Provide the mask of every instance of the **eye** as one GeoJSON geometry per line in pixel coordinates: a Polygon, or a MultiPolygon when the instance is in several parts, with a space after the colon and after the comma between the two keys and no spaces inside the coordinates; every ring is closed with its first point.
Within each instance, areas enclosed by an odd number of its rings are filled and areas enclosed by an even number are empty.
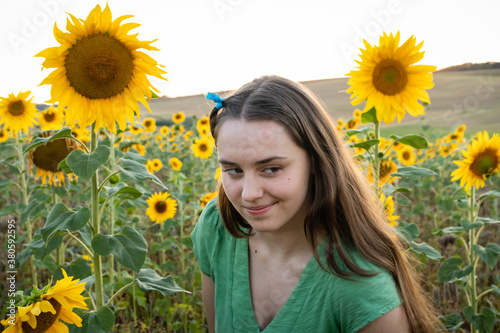
{"type": "Polygon", "coordinates": [[[225,168],[227,169],[223,169],[222,172],[224,172],[230,175],[236,175],[242,173],[242,170],[237,168],[225,168]]]}
{"type": "Polygon", "coordinates": [[[272,175],[277,173],[282,169],[278,167],[267,167],[264,169],[264,173],[270,175],[272,175]]]}

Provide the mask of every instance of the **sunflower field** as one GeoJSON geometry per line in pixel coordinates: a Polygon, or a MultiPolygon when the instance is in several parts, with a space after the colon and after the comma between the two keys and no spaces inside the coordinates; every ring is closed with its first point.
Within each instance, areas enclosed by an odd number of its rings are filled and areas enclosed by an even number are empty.
{"type": "MultiPolygon", "coordinates": [[[[129,32],[139,24],[122,22],[133,16],[120,16],[113,21],[110,8],[96,6],[84,20],[71,15],[65,32],[54,26],[54,35],[58,45],[43,50],[35,56],[43,58],[43,67],[51,71],[41,84],[51,85],[50,107],[37,110],[30,91],[9,94],[0,100],[0,169],[2,193],[0,200],[0,225],[3,256],[0,262],[2,274],[0,288],[3,332],[205,332],[207,328],[201,292],[201,274],[193,254],[190,234],[205,205],[215,197],[220,171],[208,117],[189,116],[189,111],[174,114],[171,119],[141,118],[139,102],[149,110],[149,101],[160,93],[151,84],[148,75],[165,80],[165,68],[141,50],[156,51],[152,41],[142,41],[129,32]]],[[[471,133],[465,123],[439,138],[430,128],[423,128],[421,134],[394,135],[385,126],[408,115],[419,118],[431,102],[427,90],[432,89],[435,66],[414,64],[423,59],[422,45],[413,36],[400,46],[399,34],[382,34],[378,45],[365,44],[356,68],[350,72],[347,90],[352,99],[353,113],[349,119],[336,119],[337,127],[387,211],[387,220],[407,243],[407,249],[419,259],[423,285],[438,311],[444,330],[455,332],[497,332],[500,328],[499,214],[500,204],[500,133],[471,133]],[[353,108],[365,101],[364,110],[353,108]]]]}

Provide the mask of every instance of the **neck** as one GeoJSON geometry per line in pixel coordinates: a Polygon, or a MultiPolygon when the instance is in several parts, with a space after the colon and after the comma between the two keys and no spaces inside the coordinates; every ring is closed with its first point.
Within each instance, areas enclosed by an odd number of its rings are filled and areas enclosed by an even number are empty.
{"type": "Polygon", "coordinates": [[[266,254],[277,259],[283,260],[296,258],[297,256],[310,255],[312,250],[308,243],[303,230],[291,230],[271,232],[264,232],[254,231],[254,232],[249,241],[253,251],[257,250],[263,254],[266,254]]]}

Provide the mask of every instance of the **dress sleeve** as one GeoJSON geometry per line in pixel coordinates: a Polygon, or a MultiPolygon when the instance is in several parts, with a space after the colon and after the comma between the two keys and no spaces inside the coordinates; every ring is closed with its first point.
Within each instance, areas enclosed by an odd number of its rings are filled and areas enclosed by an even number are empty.
{"type": "Polygon", "coordinates": [[[202,272],[214,280],[213,273],[214,269],[213,265],[214,259],[219,247],[224,228],[217,206],[217,198],[214,198],[207,204],[200,217],[191,234],[191,236],[193,243],[193,251],[202,272]]]}
{"type": "Polygon", "coordinates": [[[374,265],[370,267],[363,267],[367,269],[380,272],[378,275],[371,277],[356,277],[357,282],[342,280],[346,285],[338,290],[343,294],[340,298],[344,301],[340,306],[340,313],[341,331],[346,332],[353,333],[357,332],[371,322],[400,305],[401,301],[394,280],[389,272],[374,265]]]}

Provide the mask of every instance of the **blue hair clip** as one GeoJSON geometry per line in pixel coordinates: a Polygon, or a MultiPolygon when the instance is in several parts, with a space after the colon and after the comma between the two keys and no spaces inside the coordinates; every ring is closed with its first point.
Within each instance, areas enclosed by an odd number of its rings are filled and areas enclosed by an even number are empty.
{"type": "Polygon", "coordinates": [[[220,109],[222,108],[222,101],[226,98],[220,98],[218,94],[215,94],[208,92],[206,96],[206,98],[215,102],[218,103],[215,107],[215,108],[220,109]]]}

